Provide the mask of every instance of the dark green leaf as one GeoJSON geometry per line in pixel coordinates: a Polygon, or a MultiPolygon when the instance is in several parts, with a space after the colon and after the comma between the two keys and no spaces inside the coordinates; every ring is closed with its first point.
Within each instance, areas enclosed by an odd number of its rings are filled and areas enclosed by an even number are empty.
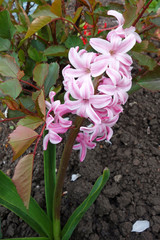
{"type": "MultiPolygon", "coordinates": [[[[43,237],[27,237],[23,238],[12,238],[12,240],[49,240],[49,238],[43,237]]],[[[6,237],[5,240],[11,240],[11,238],[7,239],[6,237]]]]}
{"type": "Polygon", "coordinates": [[[80,221],[83,216],[89,208],[97,198],[99,195],[101,191],[105,185],[109,178],[110,172],[109,174],[109,169],[104,169],[103,174],[103,175],[98,178],[91,191],[87,198],[83,201],[83,202],[73,213],[67,222],[62,231],[62,240],[69,240],[73,232],[77,225],[80,221]]]}
{"type": "Polygon", "coordinates": [[[11,43],[8,39],[5,39],[0,37],[0,51],[5,51],[9,50],[11,43]]]}
{"type": "Polygon", "coordinates": [[[42,52],[38,52],[36,48],[32,47],[32,46],[31,44],[28,50],[28,54],[30,58],[36,62],[40,62],[48,60],[45,58],[47,57],[44,57],[42,52]]]}
{"type": "Polygon", "coordinates": [[[156,26],[160,27],[160,17],[156,17],[158,18],[151,19],[151,22],[155,24],[156,26]]]}
{"type": "Polygon", "coordinates": [[[11,21],[9,11],[7,10],[3,10],[5,11],[0,11],[0,37],[3,38],[12,39],[15,32],[15,28],[11,21]]]}
{"type": "Polygon", "coordinates": [[[59,46],[51,46],[44,51],[44,55],[47,56],[65,56],[65,58],[68,54],[68,50],[63,46],[57,45],[59,46]]]}
{"type": "Polygon", "coordinates": [[[38,233],[42,236],[47,237],[47,236],[51,238],[51,223],[45,212],[44,212],[33,198],[31,198],[29,207],[28,211],[25,207],[19,195],[18,194],[15,186],[9,178],[1,171],[0,172],[0,204],[4,206],[13,212],[18,216],[21,218],[28,224],[38,233]]]}
{"type": "Polygon", "coordinates": [[[130,27],[134,21],[137,17],[136,13],[137,9],[137,7],[133,5],[129,4],[125,4],[125,11],[123,15],[125,20],[124,28],[130,27]]]}
{"type": "MultiPolygon", "coordinates": [[[[47,213],[51,220],[53,219],[52,212],[53,214],[53,198],[56,181],[56,145],[51,144],[53,143],[48,142],[47,150],[45,151],[44,152],[44,169],[45,187],[45,193],[46,201],[47,213]]],[[[44,133],[44,137],[46,136],[47,132],[46,130],[44,133]]]]}
{"type": "Polygon", "coordinates": [[[84,46],[83,41],[80,39],[81,38],[75,35],[69,35],[67,39],[64,44],[65,44],[65,45],[69,50],[72,46],[73,47],[79,46],[80,49],[84,48],[84,46]]]}
{"type": "Polygon", "coordinates": [[[23,50],[21,48],[18,52],[18,56],[21,62],[24,62],[25,60],[25,54],[23,50]]]}
{"type": "Polygon", "coordinates": [[[160,91],[160,66],[157,66],[154,70],[149,72],[145,75],[141,77],[140,76],[140,80],[138,82],[139,85],[144,88],[152,91],[160,91]]]}
{"type": "Polygon", "coordinates": [[[23,96],[19,98],[20,103],[27,109],[32,112],[36,111],[35,110],[35,104],[33,100],[32,100],[30,96],[23,96]]]}
{"type": "Polygon", "coordinates": [[[59,67],[58,63],[50,63],[49,66],[49,71],[44,83],[44,89],[46,98],[47,97],[49,93],[51,87],[55,84],[57,79],[58,79],[59,75],[59,67]]]}
{"type": "Polygon", "coordinates": [[[5,95],[9,95],[13,98],[17,98],[22,90],[21,84],[19,83],[18,79],[10,79],[12,80],[8,80],[2,83],[0,83],[0,89],[5,95]]]}
{"type": "Polygon", "coordinates": [[[157,64],[155,60],[149,56],[141,53],[135,52],[132,51],[132,57],[137,60],[139,64],[143,66],[147,66],[150,70],[153,70],[157,64]]]}
{"type": "Polygon", "coordinates": [[[146,40],[145,40],[140,43],[136,43],[136,44],[132,49],[132,51],[138,52],[142,52],[148,49],[148,44],[150,43],[146,40]]]}

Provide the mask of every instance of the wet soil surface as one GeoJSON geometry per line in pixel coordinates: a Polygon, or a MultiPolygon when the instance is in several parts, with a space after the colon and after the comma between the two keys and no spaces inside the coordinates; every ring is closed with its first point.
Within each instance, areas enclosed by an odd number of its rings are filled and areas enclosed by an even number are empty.
{"type": "MultiPolygon", "coordinates": [[[[74,210],[88,195],[95,181],[102,173],[104,168],[108,167],[111,173],[110,178],[99,197],[84,216],[74,232],[71,240],[160,240],[160,126],[160,93],[152,93],[145,90],[141,90],[129,97],[128,103],[126,104],[118,122],[113,128],[114,134],[111,140],[112,145],[101,141],[94,150],[89,150],[86,158],[83,164],[79,162],[78,152],[73,151],[65,182],[64,191],[67,193],[63,196],[61,215],[62,225],[64,225],[68,218],[74,210]],[[150,223],[150,227],[142,233],[137,233],[131,232],[132,224],[138,220],[148,220],[150,223]],[[78,173],[82,176],[74,182],[71,182],[71,175],[78,173]]],[[[28,237],[38,236],[31,228],[13,213],[1,206],[0,207],[0,215],[3,238],[28,237]]],[[[0,169],[12,178],[15,165],[17,162],[11,164],[12,152],[7,142],[7,136],[12,131],[13,123],[1,124],[0,125],[0,169]]],[[[43,160],[42,143],[39,147],[35,161],[33,174],[32,195],[37,201],[44,210],[45,208],[44,182],[43,169],[43,160]]],[[[63,148],[63,144],[57,146],[57,162],[59,162],[63,148]]]]}

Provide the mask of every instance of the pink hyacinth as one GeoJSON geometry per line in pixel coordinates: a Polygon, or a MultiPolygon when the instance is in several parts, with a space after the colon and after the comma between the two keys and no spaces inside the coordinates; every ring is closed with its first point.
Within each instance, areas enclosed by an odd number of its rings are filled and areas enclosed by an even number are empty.
{"type": "Polygon", "coordinates": [[[123,29],[124,21],[122,14],[110,9],[107,14],[114,16],[118,20],[118,24],[117,28],[110,31],[107,35],[106,39],[96,38],[90,38],[90,44],[98,53],[88,52],[84,49],[79,51],[79,47],[71,48],[69,51],[68,57],[70,62],[62,71],[64,88],[66,92],[64,96],[64,104],[61,104],[59,100],[54,101],[55,92],[51,92],[49,96],[50,102],[46,101],[46,104],[48,111],[46,119],[46,129],[49,133],[45,136],[43,144],[45,151],[47,148],[48,141],[55,144],[61,142],[62,138],[58,135],[66,132],[72,125],[72,121],[66,118],[66,114],[74,114],[87,119],[90,123],[89,125],[80,127],[80,131],[77,136],[76,141],[78,142],[73,147],[74,150],[80,150],[80,161],[84,160],[88,149],[93,149],[96,145],[95,141],[110,141],[113,134],[112,128],[119,119],[119,115],[123,110],[122,105],[126,103],[128,97],[127,93],[131,87],[132,83],[131,70],[132,58],[127,54],[137,42],[142,42],[139,36],[135,31],[134,27],[123,29]]]}

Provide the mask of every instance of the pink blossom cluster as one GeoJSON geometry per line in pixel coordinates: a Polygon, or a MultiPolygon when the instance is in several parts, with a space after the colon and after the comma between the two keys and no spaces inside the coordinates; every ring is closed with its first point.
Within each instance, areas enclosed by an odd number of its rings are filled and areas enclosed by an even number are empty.
{"type": "Polygon", "coordinates": [[[46,128],[48,132],[44,139],[43,145],[45,151],[47,148],[48,141],[54,144],[60,143],[62,139],[59,134],[64,133],[72,126],[72,122],[67,118],[62,117],[68,113],[71,113],[87,119],[91,123],[87,126],[81,126],[80,131],[76,139],[77,143],[72,148],[76,150],[80,150],[80,161],[84,160],[86,155],[87,149],[93,149],[96,145],[95,141],[110,140],[113,134],[112,126],[117,122],[119,115],[123,110],[122,106],[126,103],[128,96],[127,92],[131,87],[132,83],[131,70],[132,58],[127,53],[135,44],[137,40],[140,44],[141,40],[134,27],[123,29],[124,19],[122,15],[116,11],[111,10],[107,13],[117,18],[118,22],[118,27],[107,34],[106,40],[99,38],[90,38],[90,44],[96,52],[87,52],[85,49],[79,50],[79,47],[71,48],[68,56],[70,64],[65,67],[62,72],[64,79],[63,83],[66,92],[64,97],[65,103],[61,105],[59,100],[54,101],[54,92],[50,92],[50,104],[47,100],[46,103],[48,110],[46,121],[46,128]]]}

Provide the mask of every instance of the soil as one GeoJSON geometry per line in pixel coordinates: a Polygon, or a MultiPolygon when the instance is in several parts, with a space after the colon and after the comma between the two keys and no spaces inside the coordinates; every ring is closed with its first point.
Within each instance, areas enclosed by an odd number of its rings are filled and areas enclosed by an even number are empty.
{"type": "MultiPolygon", "coordinates": [[[[67,173],[64,189],[67,193],[63,196],[61,215],[62,225],[64,225],[68,218],[74,210],[88,195],[95,181],[102,173],[104,168],[108,167],[111,173],[110,178],[99,197],[85,215],[74,232],[70,240],[160,240],[160,127],[160,92],[152,93],[142,89],[131,96],[126,104],[118,122],[114,127],[114,134],[111,140],[112,144],[100,142],[94,150],[89,150],[86,158],[83,163],[79,163],[78,151],[73,151],[67,173]],[[150,223],[150,227],[142,233],[137,233],[131,232],[132,226],[137,220],[148,220],[150,223]],[[82,176],[74,182],[71,182],[71,174],[79,173],[82,176]]],[[[0,213],[3,238],[28,237],[38,236],[29,226],[13,213],[1,206],[0,207],[0,213]]],[[[15,163],[11,163],[12,152],[7,142],[7,135],[14,130],[10,129],[15,125],[11,123],[0,124],[0,132],[1,136],[0,143],[0,169],[12,178],[15,163]]],[[[40,145],[38,151],[35,161],[33,174],[32,195],[37,201],[44,210],[45,208],[44,184],[43,173],[43,160],[42,145],[40,145]]],[[[57,161],[59,161],[63,148],[63,144],[57,146],[57,161]]]]}

